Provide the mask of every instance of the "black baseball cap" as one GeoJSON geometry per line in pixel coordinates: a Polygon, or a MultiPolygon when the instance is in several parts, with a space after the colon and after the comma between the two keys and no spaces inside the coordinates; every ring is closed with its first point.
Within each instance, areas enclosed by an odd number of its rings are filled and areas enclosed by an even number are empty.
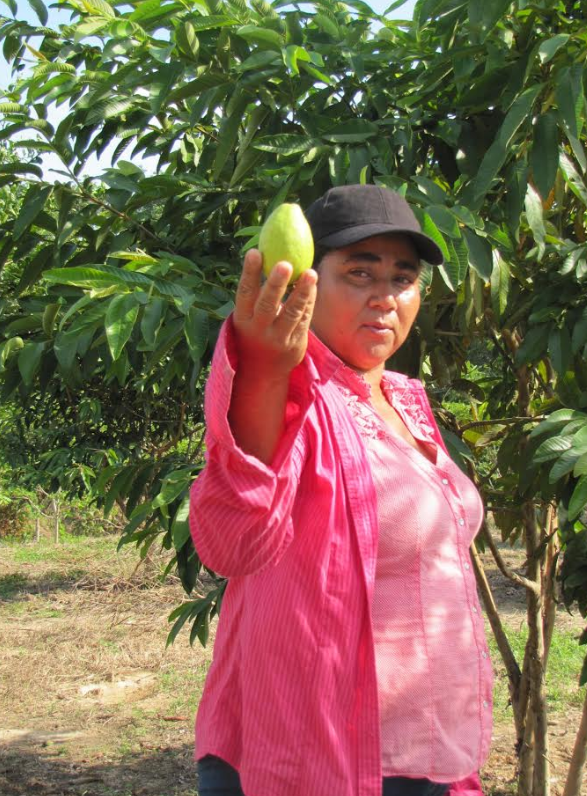
{"type": "Polygon", "coordinates": [[[410,207],[404,198],[391,190],[374,185],[354,184],[331,188],[320,198],[310,205],[305,214],[311,228],[315,245],[331,249],[343,247],[372,236],[389,233],[406,234],[412,241],[420,258],[432,265],[441,265],[443,261],[442,251],[433,240],[422,232],[420,225],[410,207]]]}

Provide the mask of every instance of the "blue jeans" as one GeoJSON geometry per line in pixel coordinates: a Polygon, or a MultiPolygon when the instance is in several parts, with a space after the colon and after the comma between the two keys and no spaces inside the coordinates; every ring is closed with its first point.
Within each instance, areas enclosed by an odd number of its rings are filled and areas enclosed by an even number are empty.
{"type": "MultiPolygon", "coordinates": [[[[199,796],[245,796],[242,790],[238,772],[227,763],[215,756],[209,755],[198,761],[198,777],[199,785],[198,790],[199,796]]],[[[444,796],[448,790],[448,785],[435,783],[427,779],[412,779],[401,777],[387,777],[382,780],[382,796],[444,796]]],[[[336,794],[324,794],[324,796],[336,796],[336,794]]]]}

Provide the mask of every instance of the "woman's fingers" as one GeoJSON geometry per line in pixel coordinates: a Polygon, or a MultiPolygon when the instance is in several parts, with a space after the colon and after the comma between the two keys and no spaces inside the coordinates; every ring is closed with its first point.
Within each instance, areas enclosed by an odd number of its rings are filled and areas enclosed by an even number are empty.
{"type": "Polygon", "coordinates": [[[283,261],[276,264],[271,271],[257,298],[254,309],[254,315],[256,320],[260,322],[263,327],[273,323],[276,317],[280,314],[282,305],[281,302],[287,290],[288,283],[294,268],[287,262],[283,261]]]}
{"type": "Polygon", "coordinates": [[[237,288],[235,300],[235,319],[243,321],[252,317],[258,296],[261,289],[262,257],[258,250],[252,248],[246,254],[244,259],[242,273],[237,288]]]}
{"type": "Polygon", "coordinates": [[[276,328],[286,337],[296,336],[300,334],[307,334],[311,321],[316,295],[317,272],[310,270],[301,275],[296,283],[292,292],[283,306],[280,315],[276,322],[276,328]]]}
{"type": "Polygon", "coordinates": [[[244,333],[245,327],[250,335],[269,334],[274,344],[287,347],[296,346],[307,334],[311,321],[316,294],[317,273],[310,270],[301,275],[285,302],[282,302],[287,291],[293,268],[290,263],[283,261],[276,264],[263,284],[261,284],[262,270],[262,257],[257,250],[253,249],[246,254],[235,300],[234,320],[244,333]]]}

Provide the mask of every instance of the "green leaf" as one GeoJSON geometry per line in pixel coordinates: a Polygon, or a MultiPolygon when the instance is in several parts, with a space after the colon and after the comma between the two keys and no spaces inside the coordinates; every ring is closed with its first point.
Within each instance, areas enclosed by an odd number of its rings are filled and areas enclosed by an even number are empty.
{"type": "Polygon", "coordinates": [[[577,354],[587,343],[587,306],[583,310],[581,315],[577,321],[573,326],[572,333],[572,350],[573,354],[577,354]]]}
{"type": "Polygon", "coordinates": [[[332,77],[324,72],[317,69],[310,64],[304,61],[300,61],[299,65],[302,69],[313,77],[314,77],[316,81],[324,83],[324,84],[333,86],[336,82],[332,77]]]}
{"type": "Polygon", "coordinates": [[[193,24],[188,20],[179,26],[175,35],[176,41],[181,51],[194,61],[197,61],[199,56],[199,41],[193,24]]]}
{"type": "Polygon", "coordinates": [[[568,518],[571,522],[578,517],[582,512],[587,504],[587,475],[580,476],[580,478],[575,487],[569,503],[568,512],[568,518]]]}
{"type": "Polygon", "coordinates": [[[318,27],[329,36],[337,40],[340,40],[341,34],[337,23],[325,14],[318,13],[314,15],[313,20],[318,27]]]}
{"type": "Polygon", "coordinates": [[[44,343],[27,342],[21,350],[18,356],[18,367],[25,385],[30,386],[39,367],[45,346],[44,343]]]}
{"type": "Polygon", "coordinates": [[[209,318],[208,313],[201,309],[195,308],[191,308],[186,315],[184,329],[191,356],[194,361],[200,360],[207,348],[209,337],[209,318]]]}
{"type": "Polygon", "coordinates": [[[581,455],[578,451],[571,449],[566,451],[560,456],[551,469],[549,475],[549,483],[554,484],[572,471],[576,463],[579,459],[581,455]]]}
{"type": "Polygon", "coordinates": [[[96,34],[97,33],[109,24],[108,19],[102,18],[94,18],[86,22],[80,24],[75,27],[74,40],[77,45],[80,42],[85,38],[96,34]]]}
{"type": "Polygon", "coordinates": [[[0,175],[7,174],[33,174],[41,180],[43,176],[43,172],[41,168],[33,164],[18,163],[18,164],[4,164],[0,166],[0,175]]]}
{"type": "Polygon", "coordinates": [[[27,264],[23,270],[19,281],[15,289],[15,293],[19,295],[36,282],[52,258],[53,253],[53,247],[49,245],[39,249],[27,264]]]}
{"type": "Polygon", "coordinates": [[[583,65],[578,63],[558,71],[555,94],[561,120],[567,132],[576,139],[580,136],[583,124],[584,101],[583,78],[583,65]]]}
{"type": "Polygon", "coordinates": [[[545,237],[546,233],[544,223],[542,205],[542,201],[539,195],[532,185],[528,184],[525,200],[525,206],[528,223],[533,234],[534,240],[538,247],[537,260],[541,260],[545,251],[545,237]]]}
{"type": "Polygon", "coordinates": [[[36,78],[44,76],[51,73],[70,74],[75,75],[76,71],[74,66],[65,62],[44,62],[34,68],[34,75],[36,78]]]}
{"type": "Polygon", "coordinates": [[[440,431],[450,456],[453,460],[466,475],[468,472],[467,462],[474,463],[474,457],[468,445],[461,440],[456,434],[440,426],[440,431]]]}
{"type": "Polygon", "coordinates": [[[539,116],[534,128],[534,137],[530,160],[530,164],[535,184],[543,200],[547,199],[554,184],[559,165],[558,123],[553,111],[539,116]]]}
{"type": "Polygon", "coordinates": [[[32,224],[44,207],[46,202],[52,191],[52,186],[45,186],[31,185],[24,197],[18,216],[14,222],[13,233],[14,240],[18,240],[23,234],[32,224]]]}
{"type": "Polygon", "coordinates": [[[547,324],[542,324],[528,329],[520,346],[516,352],[514,360],[517,367],[526,364],[531,364],[539,360],[546,353],[550,329],[547,324]]]}
{"type": "Polygon", "coordinates": [[[175,471],[164,480],[159,491],[152,504],[153,508],[162,508],[172,503],[188,488],[193,478],[193,472],[192,468],[184,468],[175,471]]]}
{"type": "Polygon", "coordinates": [[[172,537],[174,548],[177,550],[181,549],[190,536],[189,519],[189,510],[190,502],[188,494],[181,503],[174,517],[171,528],[172,537]]]}
{"type": "Polygon", "coordinates": [[[88,111],[87,124],[94,124],[109,119],[119,117],[129,112],[136,104],[135,98],[114,98],[103,102],[97,103],[88,111]]]}
{"type": "Polygon", "coordinates": [[[11,12],[13,16],[17,16],[18,10],[16,0],[3,0],[3,2],[7,5],[11,12]]]}
{"type": "Polygon", "coordinates": [[[297,45],[288,45],[282,52],[284,62],[287,67],[289,72],[294,75],[299,75],[298,61],[302,61],[311,62],[310,54],[302,47],[297,45]]]}
{"type": "Polygon", "coordinates": [[[271,48],[281,52],[281,48],[286,44],[282,36],[274,30],[251,24],[240,27],[236,30],[237,34],[248,42],[271,48]]]}
{"type": "Polygon", "coordinates": [[[22,350],[24,346],[24,342],[21,337],[12,337],[0,345],[1,352],[0,357],[0,363],[3,368],[9,358],[14,352],[22,350]]]}
{"type": "Polygon", "coordinates": [[[431,204],[426,207],[426,211],[440,231],[445,234],[454,239],[461,239],[461,234],[457,220],[453,213],[446,206],[435,204],[431,204]]]}
{"type": "Polygon", "coordinates": [[[42,1],[43,0],[28,0],[29,4],[34,10],[42,26],[47,25],[48,18],[48,14],[47,9],[42,1]]]}
{"type": "Polygon", "coordinates": [[[105,318],[105,329],[112,360],[116,361],[121,356],[122,352],[132,333],[138,315],[139,307],[136,296],[133,294],[117,295],[109,303],[105,318]]]}
{"type": "Polygon", "coordinates": [[[380,131],[378,126],[374,123],[364,119],[353,119],[341,124],[338,123],[325,132],[323,132],[321,137],[328,141],[338,143],[353,143],[365,141],[378,135],[380,131]]]}
{"type": "Polygon", "coordinates": [[[450,253],[450,257],[443,265],[439,266],[439,270],[449,288],[454,291],[458,288],[466,276],[468,265],[467,249],[464,242],[461,238],[460,240],[448,240],[448,248],[450,253]]]}
{"type": "Polygon", "coordinates": [[[62,331],[57,334],[53,345],[53,349],[58,362],[65,372],[69,372],[73,365],[77,351],[77,347],[79,336],[79,332],[64,332],[62,331]]]}
{"type": "Polygon", "coordinates": [[[515,100],[507,114],[496,138],[485,154],[473,183],[474,200],[477,205],[485,196],[506,160],[514,137],[520,126],[531,118],[531,111],[535,100],[542,86],[538,85],[528,89],[515,100]]]}
{"type": "Polygon", "coordinates": [[[491,0],[491,3],[486,0],[469,0],[468,5],[468,10],[469,20],[472,28],[479,31],[481,42],[485,40],[491,31],[506,14],[509,9],[511,4],[511,0],[491,0]]]}
{"type": "Polygon", "coordinates": [[[565,408],[555,411],[533,429],[529,436],[530,439],[534,438],[548,432],[553,432],[559,430],[568,424],[580,420],[587,422],[587,416],[582,413],[575,410],[565,408]]]}
{"type": "Polygon", "coordinates": [[[532,464],[540,464],[559,457],[563,453],[571,448],[572,442],[570,437],[551,437],[541,443],[532,457],[532,464]]]}
{"type": "MultiPolygon", "coordinates": [[[[13,102],[5,102],[0,104],[0,113],[10,115],[14,114],[23,115],[27,115],[28,113],[26,106],[13,102]]],[[[3,167],[4,168],[11,165],[18,165],[16,164],[4,164],[3,167]]]]}
{"type": "Polygon", "coordinates": [[[492,252],[492,248],[487,239],[479,236],[469,229],[463,228],[462,232],[468,248],[468,258],[469,264],[483,280],[489,281],[491,276],[493,267],[492,252]]]}
{"type": "Polygon", "coordinates": [[[275,135],[261,137],[255,140],[254,148],[263,151],[276,153],[286,155],[290,155],[308,151],[316,146],[316,140],[310,137],[301,135],[284,133],[275,135]]]}
{"type": "Polygon", "coordinates": [[[538,49],[538,57],[542,65],[547,63],[555,56],[559,49],[567,43],[570,37],[568,34],[558,34],[548,39],[542,41],[538,49]]]}
{"type": "Polygon", "coordinates": [[[192,81],[185,84],[171,91],[168,98],[170,102],[176,102],[187,99],[196,95],[199,95],[209,90],[220,86],[227,85],[231,82],[230,76],[222,73],[215,73],[210,71],[204,73],[192,81]]]}
{"type": "Polygon", "coordinates": [[[115,18],[116,15],[114,10],[106,0],[81,0],[84,7],[92,14],[98,16],[103,16],[111,19],[115,18]]]}
{"type": "Polygon", "coordinates": [[[225,15],[216,15],[212,14],[207,16],[191,17],[190,21],[195,31],[199,32],[214,29],[237,25],[239,20],[225,15]]]}
{"type": "Polygon", "coordinates": [[[583,180],[571,161],[568,157],[565,152],[560,150],[560,165],[565,181],[571,190],[583,203],[587,208],[587,189],[583,180]]]}
{"type": "Polygon", "coordinates": [[[239,129],[243,119],[243,114],[248,101],[245,96],[241,96],[234,104],[234,108],[232,112],[223,122],[220,128],[219,141],[216,151],[212,175],[214,180],[218,180],[223,169],[229,157],[234,150],[238,135],[239,129]]]}
{"type": "Polygon", "coordinates": [[[424,213],[421,223],[422,231],[427,235],[433,239],[435,243],[439,246],[442,252],[445,262],[450,260],[450,251],[440,231],[430,216],[426,213],[424,213]]]}
{"type": "Polygon", "coordinates": [[[580,457],[576,462],[573,471],[573,476],[577,478],[581,476],[587,475],[587,453],[583,453],[580,457]]]}
{"type": "Polygon", "coordinates": [[[510,287],[510,276],[509,267],[507,263],[496,250],[494,253],[494,262],[490,280],[492,305],[495,315],[500,319],[502,318],[507,306],[510,287]]]}
{"type": "Polygon", "coordinates": [[[549,335],[548,344],[548,352],[554,369],[560,375],[564,375],[569,367],[571,356],[571,340],[569,332],[566,326],[562,328],[553,327],[549,335]]]}
{"type": "Polygon", "coordinates": [[[157,333],[163,320],[166,306],[166,302],[159,298],[151,298],[144,310],[140,326],[141,332],[145,341],[150,349],[154,348],[157,333]]]}

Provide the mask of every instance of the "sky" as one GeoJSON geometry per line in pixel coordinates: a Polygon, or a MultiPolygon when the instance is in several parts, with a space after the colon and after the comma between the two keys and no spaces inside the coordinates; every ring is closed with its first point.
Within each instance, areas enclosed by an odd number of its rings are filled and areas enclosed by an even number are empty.
{"type": "MultiPolygon", "coordinates": [[[[94,175],[99,174],[103,169],[110,167],[110,155],[114,145],[103,153],[100,161],[94,158],[87,163],[84,173],[94,175]]],[[[51,8],[49,2],[44,2],[48,8],[48,17],[47,28],[56,27],[60,24],[67,24],[70,18],[70,13],[57,9],[51,8]]],[[[38,18],[27,0],[17,0],[18,11],[16,18],[28,21],[35,25],[39,24],[38,18]]],[[[387,14],[389,19],[411,19],[413,13],[416,0],[406,0],[402,6],[387,14]]],[[[2,91],[11,83],[10,67],[0,52],[0,103],[2,91]]],[[[62,168],[62,165],[57,158],[47,154],[43,159],[42,166],[47,177],[51,173],[51,178],[58,176],[51,172],[52,168],[62,168]]],[[[378,14],[383,14],[389,6],[393,5],[393,0],[365,0],[378,14]]],[[[54,125],[58,124],[64,113],[63,109],[60,114],[58,109],[49,109],[47,119],[54,125]]],[[[0,14],[7,17],[12,16],[5,0],[0,5],[0,14]]],[[[144,162],[140,165],[148,169],[149,164],[144,162]]],[[[30,132],[24,137],[30,137],[30,132]]],[[[305,4],[301,0],[300,5],[305,4]]]]}

